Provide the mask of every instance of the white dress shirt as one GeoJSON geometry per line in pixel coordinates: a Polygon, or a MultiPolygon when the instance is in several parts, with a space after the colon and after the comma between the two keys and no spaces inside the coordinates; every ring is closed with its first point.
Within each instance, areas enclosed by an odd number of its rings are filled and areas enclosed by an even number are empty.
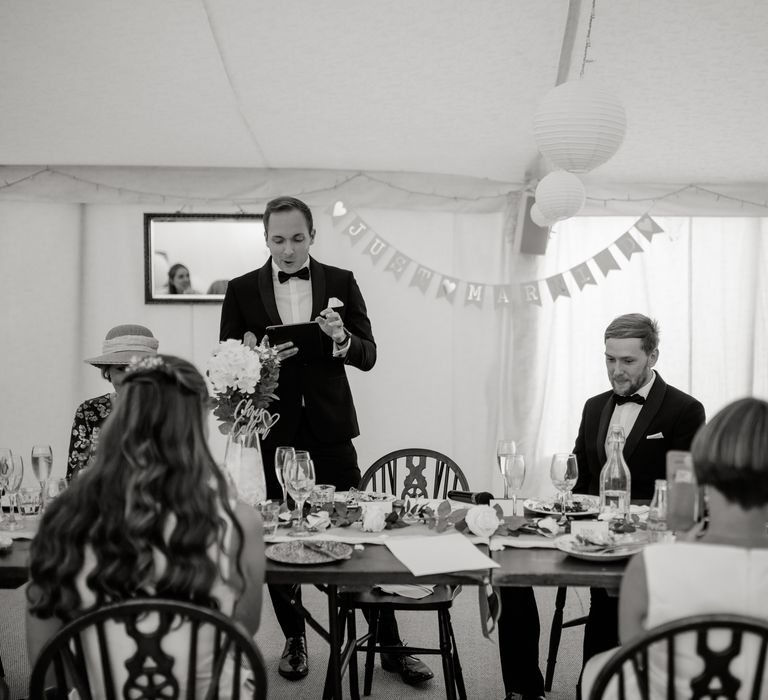
{"type": "MultiPolygon", "coordinates": [[[[616,404],[608,426],[619,425],[623,428],[625,441],[631,431],[643,406],[633,402],[628,402],[621,405],[616,404]]],[[[652,370],[652,375],[649,381],[632,394],[637,394],[646,399],[656,378],[655,370],[652,370]]],[[[608,443],[608,439],[610,435],[610,428],[605,441],[606,454],[610,454],[610,447],[608,443]]]]}

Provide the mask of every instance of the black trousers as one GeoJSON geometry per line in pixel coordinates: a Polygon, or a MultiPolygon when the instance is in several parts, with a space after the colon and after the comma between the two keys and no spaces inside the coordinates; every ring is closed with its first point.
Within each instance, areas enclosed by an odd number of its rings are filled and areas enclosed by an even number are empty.
{"type": "Polygon", "coordinates": [[[590,608],[584,634],[583,651],[583,661],[584,665],[592,656],[619,645],[618,630],[618,596],[612,596],[603,588],[590,588],[590,608]]]}
{"type": "MultiPolygon", "coordinates": [[[[339,490],[348,490],[359,486],[361,474],[357,462],[357,455],[351,440],[332,444],[319,441],[310,431],[305,421],[301,420],[296,438],[292,443],[296,450],[308,450],[315,466],[316,484],[332,484],[339,490]]],[[[277,620],[285,637],[305,635],[305,621],[302,615],[295,611],[288,599],[293,599],[301,604],[301,587],[297,585],[269,585],[268,589],[277,620]]],[[[277,445],[264,445],[262,449],[268,497],[277,500],[282,499],[282,493],[274,471],[274,455],[277,445]]],[[[378,641],[383,644],[397,644],[400,640],[398,627],[393,611],[383,607],[379,626],[378,641]]]]}
{"type": "Polygon", "coordinates": [[[535,697],[544,696],[544,681],[539,665],[539,649],[540,627],[539,616],[533,587],[502,587],[500,591],[501,613],[498,623],[499,651],[504,687],[507,694],[514,692],[535,697]]]}

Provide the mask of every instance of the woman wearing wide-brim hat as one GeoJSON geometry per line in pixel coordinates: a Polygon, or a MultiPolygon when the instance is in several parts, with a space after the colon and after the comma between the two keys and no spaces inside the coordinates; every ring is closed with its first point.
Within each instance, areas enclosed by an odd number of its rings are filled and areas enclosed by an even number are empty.
{"type": "Polygon", "coordinates": [[[113,400],[121,385],[126,368],[133,359],[157,354],[158,342],[149,329],[143,326],[134,324],[123,324],[109,330],[103,343],[101,355],[84,360],[100,369],[103,377],[113,385],[114,391],[85,401],[76,409],[71,436],[66,475],[69,480],[87,465],[97,446],[101,427],[111,412],[113,400]]]}

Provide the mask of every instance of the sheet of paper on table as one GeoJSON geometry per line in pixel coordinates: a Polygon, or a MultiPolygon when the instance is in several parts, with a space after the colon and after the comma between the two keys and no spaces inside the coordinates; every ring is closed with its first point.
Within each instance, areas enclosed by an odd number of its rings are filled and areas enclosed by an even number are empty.
{"type": "Polygon", "coordinates": [[[498,567],[499,564],[484,554],[463,535],[458,532],[434,537],[414,537],[387,540],[386,545],[395,556],[416,576],[438,573],[448,573],[457,571],[480,570],[498,567]]]}

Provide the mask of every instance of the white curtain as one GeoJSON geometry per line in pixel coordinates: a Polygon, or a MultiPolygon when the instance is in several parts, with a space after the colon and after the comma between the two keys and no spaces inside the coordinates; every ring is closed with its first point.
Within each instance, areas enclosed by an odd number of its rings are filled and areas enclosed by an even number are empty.
{"type": "Polygon", "coordinates": [[[697,397],[704,404],[708,418],[733,399],[749,395],[768,396],[768,363],[765,359],[768,340],[768,220],[755,218],[655,218],[664,231],[648,241],[633,230],[632,234],[644,250],[628,259],[613,246],[609,249],[622,269],[603,275],[591,258],[632,228],[638,217],[577,218],[556,225],[545,257],[528,274],[539,280],[564,272],[570,296],[553,300],[545,284],[541,284],[542,307],[531,306],[526,313],[516,315],[514,331],[501,348],[511,385],[525,388],[511,393],[501,424],[508,436],[517,438],[531,465],[526,492],[540,494],[553,492],[547,471],[552,453],[573,448],[585,399],[609,388],[603,360],[605,327],[616,315],[639,311],[657,319],[661,327],[660,358],[656,368],[667,382],[697,397]],[[578,289],[569,269],[588,260],[597,284],[578,289]]]}

